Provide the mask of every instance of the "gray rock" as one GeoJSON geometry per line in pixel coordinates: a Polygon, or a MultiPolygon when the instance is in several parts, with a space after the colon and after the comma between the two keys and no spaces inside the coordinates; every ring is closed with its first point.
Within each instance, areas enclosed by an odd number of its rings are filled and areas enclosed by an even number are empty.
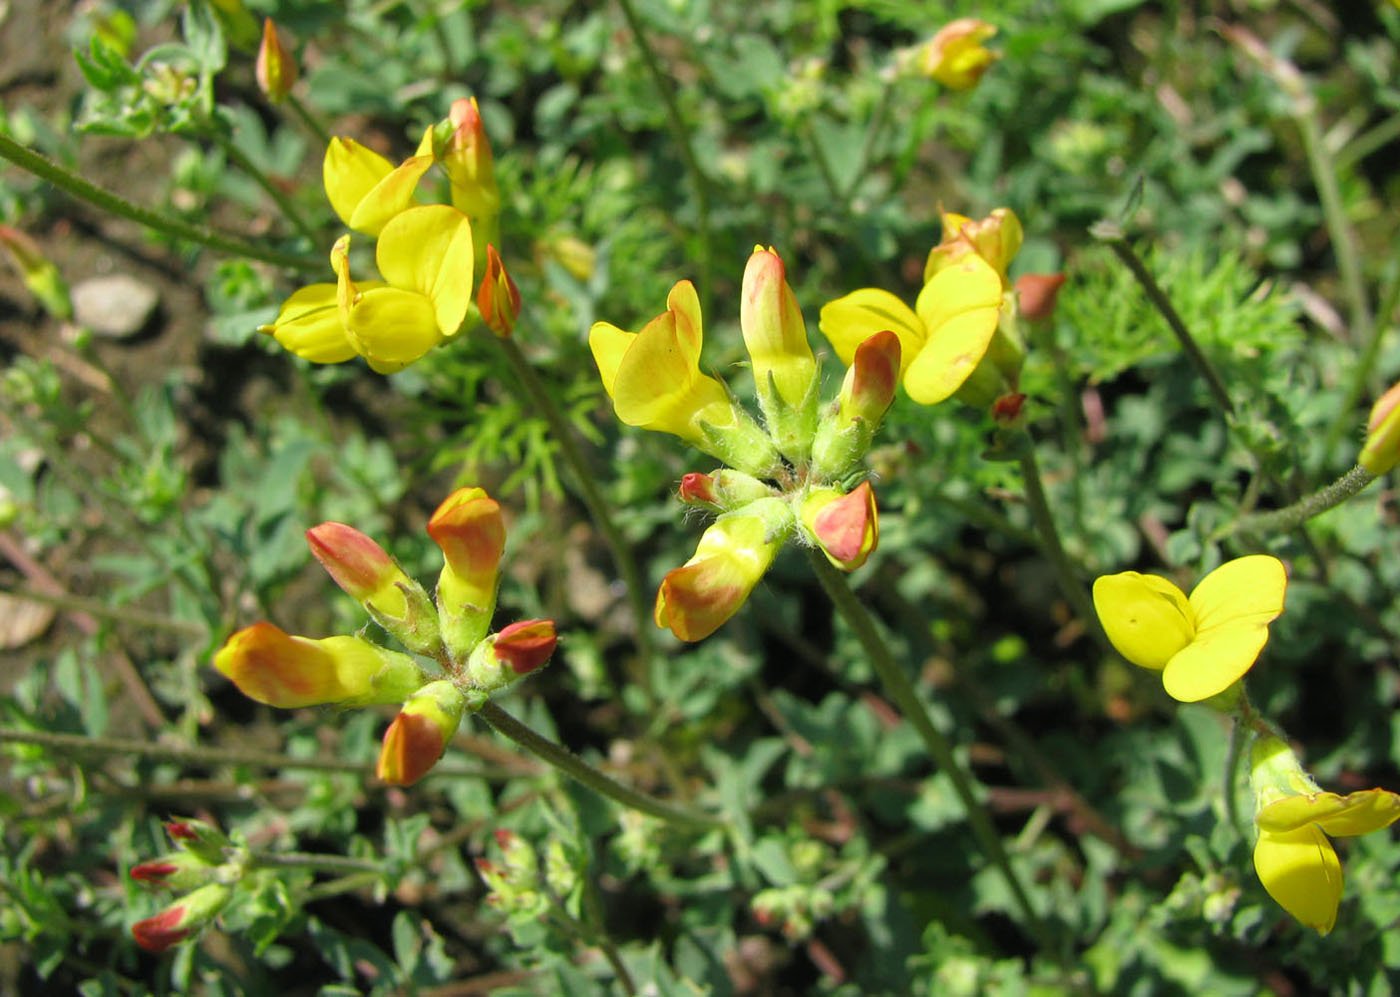
{"type": "Polygon", "coordinates": [[[116,339],[127,339],[143,331],[151,321],[159,304],[159,291],[127,274],[111,274],[81,281],[72,288],[71,295],[76,323],[91,329],[96,334],[116,339]]]}

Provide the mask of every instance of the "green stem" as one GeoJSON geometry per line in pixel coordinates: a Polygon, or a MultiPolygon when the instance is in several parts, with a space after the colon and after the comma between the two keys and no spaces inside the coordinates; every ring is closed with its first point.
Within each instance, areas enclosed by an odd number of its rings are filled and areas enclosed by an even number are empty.
{"type": "Polygon", "coordinates": [[[1372,335],[1373,322],[1366,296],[1362,271],[1352,231],[1347,219],[1337,179],[1337,170],[1328,151],[1316,117],[1315,103],[1310,101],[1296,116],[1309,166],[1322,205],[1324,217],[1348,305],[1352,330],[1359,341],[1368,342],[1372,335]]]}
{"type": "Polygon", "coordinates": [[[1210,539],[1215,542],[1237,533],[1260,535],[1276,535],[1290,532],[1314,517],[1340,504],[1363,490],[1376,476],[1358,464],[1336,481],[1322,489],[1282,509],[1243,517],[1214,532],[1210,539]]]}
{"type": "Polygon", "coordinates": [[[948,776],[967,813],[970,826],[986,855],[1000,870],[1029,930],[1043,952],[1048,955],[1057,952],[1047,927],[1033,907],[988,812],[977,797],[975,778],[958,763],[950,741],[934,724],[914,686],[894,659],[865,606],[856,598],[845,575],[831,565],[820,552],[810,548],[807,553],[819,582],[837,610],[854,632],[887,691],[904,717],[916,730],[938,769],[948,776]]]}
{"type": "Polygon", "coordinates": [[[642,658],[649,663],[654,655],[650,628],[651,614],[650,599],[630,550],[597,485],[595,476],[584,460],[575,440],[575,431],[565,418],[531,364],[513,338],[490,337],[496,342],[535,409],[547,422],[554,440],[575,479],[579,495],[586,507],[594,524],[608,546],[615,565],[623,580],[634,621],[636,643],[642,658]]]}
{"type": "Polygon", "coordinates": [[[1378,321],[1373,324],[1370,334],[1354,367],[1349,387],[1326,434],[1320,451],[1324,456],[1333,453],[1340,439],[1354,423],[1354,411],[1367,391],[1371,380],[1376,371],[1385,333],[1388,329],[1390,318],[1400,298],[1400,257],[1391,259],[1391,275],[1383,293],[1377,315],[1378,321]]]}
{"type": "Polygon", "coordinates": [[[305,272],[324,270],[324,262],[321,258],[283,252],[252,243],[231,235],[193,225],[178,218],[138,206],[102,188],[0,133],[0,155],[70,195],[117,216],[130,220],[153,230],[219,251],[305,272]]]}
{"type": "Polygon", "coordinates": [[[624,785],[601,772],[559,744],[544,737],[515,718],[495,703],[488,701],[477,714],[500,734],[595,792],[623,806],[671,823],[696,828],[723,828],[727,822],[720,817],[661,801],[624,785]]]}
{"type": "Polygon", "coordinates": [[[670,77],[662,72],[659,61],[638,16],[631,0],[616,0],[635,39],[644,64],[663,103],[674,138],[696,192],[697,223],[700,242],[700,271],[699,290],[702,315],[710,312],[711,277],[713,257],[710,228],[709,179],[701,167],[690,140],[690,133],[680,112],[670,77]]]}
{"type": "Polygon", "coordinates": [[[1108,245],[1123,264],[1128,268],[1176,337],[1184,353],[1206,382],[1213,399],[1227,419],[1233,416],[1234,408],[1222,378],[1200,348],[1162,288],[1128,243],[1120,227],[1114,222],[1103,220],[1090,227],[1091,234],[1108,245]]]}
{"type": "MultiPolygon", "coordinates": [[[[61,751],[102,754],[120,754],[183,762],[193,765],[246,765],[274,769],[369,773],[375,771],[375,764],[332,758],[304,759],[274,753],[241,751],[224,748],[194,747],[152,742],[78,735],[0,727],[0,743],[32,744],[61,751]]],[[[494,778],[498,772],[482,767],[438,765],[430,771],[433,776],[494,778]]]]}
{"type": "Polygon", "coordinates": [[[255,852],[250,856],[254,868],[305,868],[344,873],[373,873],[381,876],[384,871],[383,864],[377,861],[332,854],[255,852]]]}
{"type": "Polygon", "coordinates": [[[1038,467],[1033,441],[1027,432],[1022,442],[1022,451],[1019,460],[1025,485],[1026,497],[1037,531],[1042,549],[1051,562],[1060,590],[1089,631],[1105,650],[1111,650],[1100,624],[1088,591],[1080,578],[1072,561],[1063,547],[1038,467]]]}
{"type": "Polygon", "coordinates": [[[218,132],[213,136],[228,159],[254,179],[258,184],[273,200],[286,219],[306,238],[314,244],[317,240],[317,232],[306,220],[285,192],[225,134],[218,132]]]}
{"type": "Polygon", "coordinates": [[[209,630],[202,624],[192,621],[175,619],[168,616],[125,605],[112,605],[102,601],[80,597],[61,592],[45,592],[28,587],[0,590],[0,594],[17,599],[51,605],[69,612],[84,612],[93,616],[117,620],[145,628],[166,629],[196,637],[203,637],[209,630]]]}
{"type": "Polygon", "coordinates": [[[329,132],[295,95],[288,93],[283,100],[309,131],[313,133],[323,146],[329,146],[331,139],[329,132]]]}
{"type": "Polygon", "coordinates": [[[351,892],[376,886],[383,878],[382,871],[373,873],[356,873],[323,883],[316,884],[308,888],[302,895],[302,903],[309,903],[351,892]]]}
{"type": "MultiPolygon", "coordinates": [[[[623,992],[631,997],[637,993],[636,985],[611,938],[600,928],[594,928],[573,917],[558,898],[550,896],[553,918],[566,932],[585,945],[598,948],[609,963],[623,992]]],[[[590,914],[595,916],[599,914],[596,903],[589,907],[590,914]]]]}
{"type": "Polygon", "coordinates": [[[1224,804],[1227,821],[1242,839],[1248,840],[1246,830],[1241,823],[1237,798],[1238,770],[1244,754],[1244,748],[1247,738],[1245,728],[1238,722],[1232,725],[1224,775],[1224,804]]]}

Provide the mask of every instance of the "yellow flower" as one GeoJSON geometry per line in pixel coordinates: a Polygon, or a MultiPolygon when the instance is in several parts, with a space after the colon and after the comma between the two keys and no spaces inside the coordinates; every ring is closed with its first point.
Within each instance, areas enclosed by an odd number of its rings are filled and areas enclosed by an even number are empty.
{"type": "Polygon", "coordinates": [[[960,260],[937,273],[923,288],[912,310],[890,292],[871,288],[858,290],[825,305],[820,312],[820,327],[842,361],[850,366],[860,345],[879,331],[892,330],[900,341],[900,376],[911,399],[922,404],[933,404],[949,397],[965,383],[986,355],[998,326],[1002,301],[1002,282],[993,266],[976,253],[969,252],[960,260]]]}
{"type": "Polygon", "coordinates": [[[920,71],[952,90],[963,91],[971,89],[1000,54],[987,49],[982,43],[994,35],[998,29],[993,25],[975,18],[961,18],[943,27],[919,50],[918,59],[920,71]]]}
{"type": "Polygon", "coordinates": [[[653,319],[638,333],[629,333],[607,322],[594,323],[588,340],[606,391],[612,399],[618,419],[629,425],[674,434],[699,447],[707,443],[702,423],[720,428],[732,424],[738,417],[727,391],[717,379],[700,373],[698,365],[702,346],[702,324],[697,294],[690,281],[679,281],[667,297],[667,311],[653,319]]]}
{"type": "Polygon", "coordinates": [[[929,282],[938,272],[955,264],[972,251],[980,256],[996,270],[1002,282],[1003,290],[1011,289],[1007,268],[1023,243],[1023,230],[1018,218],[1010,208],[996,208],[985,218],[975,220],[960,214],[941,211],[943,234],[941,242],[930,251],[925,267],[924,280],[929,282]]]}
{"type": "Polygon", "coordinates": [[[1343,796],[1321,790],[1305,772],[1290,749],[1279,738],[1261,737],[1252,750],[1252,771],[1257,803],[1256,823],[1260,832],[1253,855],[1256,872],[1269,895],[1301,923],[1325,935],[1333,928],[1345,882],[1340,863],[1329,838],[1362,834],[1388,827],[1400,817],[1400,795],[1380,789],[1363,790],[1343,796]]]}
{"type": "Polygon", "coordinates": [[[1126,659],[1142,667],[1162,671],[1167,694],[1182,702],[1195,702],[1215,696],[1233,685],[1251,667],[1268,639],[1268,624],[1283,611],[1287,575],[1280,560],[1267,555],[1251,555],[1228,562],[1206,576],[1188,597],[1175,585],[1162,577],[1129,572],[1099,577],[1093,585],[1093,600],[1100,620],[1112,644],[1126,659]]]}
{"type": "Polygon", "coordinates": [[[323,163],[323,183],[332,207],[348,228],[371,235],[379,235],[388,221],[411,205],[417,184],[433,164],[429,130],[415,155],[395,168],[389,160],[352,139],[336,137],[331,139],[323,163]]]}

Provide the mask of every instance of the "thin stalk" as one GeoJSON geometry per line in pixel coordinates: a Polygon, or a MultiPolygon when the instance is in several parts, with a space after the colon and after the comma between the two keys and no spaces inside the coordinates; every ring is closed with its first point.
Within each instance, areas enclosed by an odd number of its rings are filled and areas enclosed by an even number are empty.
{"type": "Polygon", "coordinates": [[[102,601],[71,595],[65,592],[45,592],[29,587],[21,587],[0,591],[4,595],[17,599],[51,605],[68,612],[84,612],[96,617],[104,617],[147,628],[170,630],[196,637],[203,637],[209,631],[204,625],[193,621],[175,619],[165,615],[123,605],[111,605],[102,601]]]}
{"type": "Polygon", "coordinates": [[[1391,316],[1400,298],[1400,259],[1393,258],[1391,262],[1391,274],[1381,298],[1381,303],[1376,314],[1377,319],[1354,367],[1350,384],[1324,439],[1321,454],[1331,454],[1345,432],[1353,425],[1354,411],[1367,392],[1372,377],[1375,373],[1385,333],[1388,329],[1391,316]]]}
{"type": "Polygon", "coordinates": [[[1063,547],[1038,467],[1033,441],[1027,432],[1023,442],[1023,451],[1019,459],[1025,485],[1026,497],[1039,536],[1040,546],[1050,561],[1061,591],[1083,623],[1105,650],[1112,650],[1100,625],[1088,591],[1077,573],[1073,562],[1063,547]]]}
{"type": "Polygon", "coordinates": [[[1200,348],[1171,302],[1154,277],[1128,243],[1120,227],[1106,220],[1091,226],[1091,234],[1108,245],[1123,264],[1127,267],[1174,334],[1186,356],[1206,382],[1215,403],[1227,419],[1233,416],[1234,408],[1222,378],[1200,348]]]}
{"type": "Polygon", "coordinates": [[[288,93],[284,99],[285,104],[289,107],[306,128],[313,133],[322,145],[329,146],[331,139],[331,135],[325,127],[294,94],[288,93]]]}
{"type": "Polygon", "coordinates": [[[323,883],[316,884],[308,888],[302,895],[302,903],[309,903],[375,886],[382,881],[383,875],[379,872],[373,873],[356,873],[323,883]]]}
{"type": "Polygon", "coordinates": [[[496,342],[535,409],[547,422],[554,440],[575,479],[579,495],[586,507],[594,524],[608,546],[615,565],[623,580],[634,621],[636,642],[642,658],[649,662],[654,652],[649,624],[651,618],[650,601],[634,559],[576,443],[574,429],[568,422],[519,346],[512,338],[490,337],[496,342]]]}
{"type": "Polygon", "coordinates": [[[1274,535],[1287,533],[1299,527],[1310,519],[1340,504],[1363,490],[1376,476],[1358,464],[1338,480],[1318,491],[1282,509],[1243,517],[1217,530],[1210,538],[1214,542],[1237,533],[1260,535],[1274,535]]]}
{"type": "Polygon", "coordinates": [[[0,156],[10,161],[70,195],[109,213],[132,221],[158,232],[219,251],[305,272],[324,270],[324,261],[319,257],[289,253],[264,247],[229,234],[194,225],[172,216],[141,207],[93,183],[0,133],[0,156]]]}
{"type": "Polygon", "coordinates": [[[950,741],[935,725],[912,683],[897,663],[864,605],[856,598],[845,575],[829,563],[821,553],[809,548],[808,558],[822,587],[839,613],[855,633],[886,690],[904,717],[916,730],[938,769],[948,776],[967,813],[970,826],[986,855],[999,869],[1032,935],[1043,952],[1051,956],[1058,952],[1045,923],[1036,912],[987,811],[977,797],[975,777],[958,763],[950,741]]]}
{"type": "Polygon", "coordinates": [[[276,184],[268,174],[259,167],[225,134],[219,132],[213,136],[228,159],[254,179],[258,184],[273,200],[283,215],[306,238],[315,244],[317,238],[317,232],[306,220],[284,191],[276,184]]]}
{"type": "MultiPolygon", "coordinates": [[[[223,748],[196,747],[112,738],[107,738],[0,727],[0,743],[31,744],[63,751],[112,755],[117,754],[184,762],[193,765],[246,765],[275,769],[370,773],[375,770],[375,764],[332,758],[297,758],[275,753],[240,751],[223,748]]],[[[492,778],[496,770],[470,766],[437,765],[429,773],[434,776],[492,778]]]]}
{"type": "Polygon", "coordinates": [[[659,61],[638,16],[631,0],[616,0],[633,35],[644,64],[663,103],[674,139],[696,192],[697,222],[701,247],[699,288],[702,315],[709,312],[709,296],[711,292],[712,252],[710,224],[709,179],[702,169],[690,141],[690,133],[680,112],[670,77],[661,70],[659,61]]]}
{"type": "MultiPolygon", "coordinates": [[[[573,917],[558,898],[550,896],[553,920],[576,939],[586,945],[594,946],[601,951],[611,967],[623,992],[631,997],[637,993],[636,985],[616,946],[603,929],[593,927],[573,917]]],[[[587,905],[590,916],[599,917],[600,913],[596,902],[587,905]]],[[[591,892],[585,888],[585,897],[591,897],[591,892]]]]}
{"type": "Polygon", "coordinates": [[[1366,157],[1388,144],[1400,135],[1400,114],[1394,114],[1382,122],[1356,136],[1333,156],[1333,165],[1338,171],[1347,170],[1366,157]]]}
{"type": "Polygon", "coordinates": [[[1322,135],[1316,116],[1315,105],[1308,106],[1295,115],[1307,159],[1322,206],[1326,226],[1349,309],[1352,332],[1360,343],[1371,339],[1373,321],[1366,295],[1362,270],[1351,228],[1347,220],[1337,179],[1337,170],[1322,135]]]}
{"type": "Polygon", "coordinates": [[[254,852],[251,856],[251,861],[254,867],[263,868],[304,868],[345,873],[359,872],[380,875],[384,874],[384,864],[377,861],[332,854],[254,852]]]}
{"type": "Polygon", "coordinates": [[[1242,839],[1248,840],[1246,830],[1241,822],[1237,798],[1238,770],[1244,754],[1244,746],[1247,739],[1245,728],[1238,722],[1232,724],[1224,775],[1224,804],[1227,821],[1242,839]]]}
{"type": "Polygon", "coordinates": [[[477,714],[500,734],[595,792],[623,806],[674,824],[696,828],[723,828],[728,823],[724,818],[668,803],[627,787],[601,772],[566,748],[539,734],[494,703],[488,701],[477,714]]]}

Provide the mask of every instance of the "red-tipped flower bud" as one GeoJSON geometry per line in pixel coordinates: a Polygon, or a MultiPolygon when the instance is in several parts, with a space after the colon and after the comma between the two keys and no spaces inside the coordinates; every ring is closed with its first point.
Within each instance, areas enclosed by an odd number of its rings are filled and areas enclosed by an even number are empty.
{"type": "Polygon", "coordinates": [[[293,57],[280,40],[276,26],[271,17],[264,20],[262,39],[255,66],[255,76],[260,89],[272,102],[277,103],[285,98],[298,77],[298,67],[293,57]]]}
{"type": "Polygon", "coordinates": [[[802,520],[809,534],[834,566],[850,572],[861,566],[878,544],[878,517],[873,492],[868,481],[845,495],[834,489],[820,489],[812,492],[803,503],[802,520]]]}
{"type": "Polygon", "coordinates": [[[1053,274],[1023,274],[1015,280],[1014,287],[1018,297],[1020,315],[1027,319],[1034,321],[1044,320],[1053,316],[1059,290],[1066,280],[1066,275],[1062,273],[1053,274]]]}
{"type": "Polygon", "coordinates": [[[1382,395],[1372,408],[1368,422],[1367,436],[1358,460],[1361,466],[1371,473],[1377,475],[1386,473],[1400,463],[1400,383],[1397,383],[1382,395]]]}
{"type": "Polygon", "coordinates": [[[517,286],[506,270],[494,246],[488,244],[486,269],[478,290],[477,305],[485,324],[499,337],[511,336],[522,303],[521,295],[517,286]]]}
{"type": "Polygon", "coordinates": [[[135,923],[131,930],[136,942],[148,951],[162,952],[188,937],[211,922],[221,912],[233,895],[229,886],[216,883],[210,883],[188,894],[156,915],[135,923]]]}
{"type": "Polygon", "coordinates": [[[480,487],[458,489],[442,502],[429,521],[426,531],[443,552],[445,564],[440,576],[437,593],[438,609],[444,641],[454,660],[465,660],[487,632],[494,607],[501,558],[505,547],[505,527],[499,504],[480,487]]]}
{"type": "Polygon", "coordinates": [[[551,620],[530,620],[512,624],[479,643],[472,653],[467,665],[467,673],[477,688],[489,695],[542,667],[552,655],[558,641],[554,624],[551,620]]]}
{"type": "Polygon", "coordinates": [[[427,684],[406,702],[385,733],[377,768],[378,778],[393,785],[409,785],[422,778],[441,757],[458,727],[467,703],[467,697],[448,680],[440,680],[427,684]]]}

